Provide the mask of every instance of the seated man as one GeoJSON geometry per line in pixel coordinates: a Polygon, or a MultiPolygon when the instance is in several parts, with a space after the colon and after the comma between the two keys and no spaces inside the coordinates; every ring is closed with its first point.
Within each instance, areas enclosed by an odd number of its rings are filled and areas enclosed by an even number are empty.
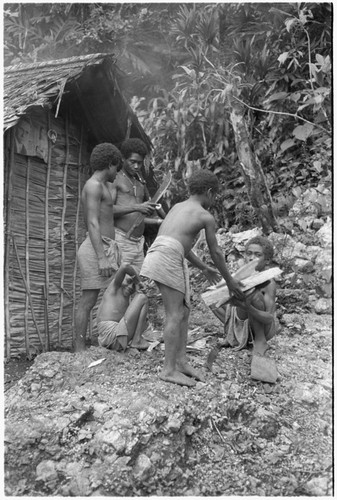
{"type": "Polygon", "coordinates": [[[114,278],[103,295],[102,300],[97,312],[98,341],[100,346],[116,350],[125,350],[128,345],[138,349],[147,349],[149,343],[141,336],[148,326],[147,322],[148,300],[147,296],[141,293],[136,293],[130,302],[130,298],[133,293],[137,292],[139,281],[139,276],[132,266],[124,263],[119,268],[114,278]]]}
{"type": "MultiPolygon", "coordinates": [[[[270,280],[245,293],[245,299],[242,301],[234,297],[231,298],[228,304],[216,309],[212,309],[213,312],[224,324],[225,341],[221,344],[225,347],[234,347],[236,351],[245,348],[249,340],[253,340],[253,354],[257,354],[264,355],[268,348],[267,341],[271,339],[279,330],[279,325],[275,314],[276,306],[275,302],[276,294],[276,284],[274,280],[270,280]]],[[[247,242],[245,250],[245,262],[247,263],[259,258],[256,268],[259,272],[267,269],[271,262],[273,255],[273,248],[268,239],[261,236],[256,236],[247,242]]]]}

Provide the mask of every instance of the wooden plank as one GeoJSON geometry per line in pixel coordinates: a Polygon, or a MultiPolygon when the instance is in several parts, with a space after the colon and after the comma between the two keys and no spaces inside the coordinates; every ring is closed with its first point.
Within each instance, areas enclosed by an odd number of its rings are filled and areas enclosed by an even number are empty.
{"type": "MultiPolygon", "coordinates": [[[[283,272],[279,267],[274,267],[260,272],[256,271],[248,277],[244,278],[239,278],[242,283],[242,291],[247,291],[257,286],[278,276],[283,272]]],[[[220,286],[220,287],[204,292],[201,296],[207,306],[217,308],[229,301],[231,297],[227,286],[225,285],[220,286]]],[[[232,276],[236,277],[235,275],[232,276]]]]}

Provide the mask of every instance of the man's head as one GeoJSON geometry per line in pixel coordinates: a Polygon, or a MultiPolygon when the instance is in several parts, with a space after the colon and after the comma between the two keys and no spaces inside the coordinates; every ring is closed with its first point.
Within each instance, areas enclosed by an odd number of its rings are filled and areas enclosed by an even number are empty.
{"type": "Polygon", "coordinates": [[[218,192],[219,188],[219,183],[216,175],[208,170],[197,170],[188,180],[188,188],[190,195],[208,195],[209,205],[214,201],[215,197],[218,192]]]}
{"type": "Polygon", "coordinates": [[[123,281],[122,286],[123,295],[126,297],[127,297],[133,294],[137,291],[137,282],[136,277],[132,276],[126,276],[123,281]]]}
{"type": "Polygon", "coordinates": [[[15,133],[17,141],[21,144],[27,141],[29,137],[30,133],[31,125],[29,120],[25,118],[21,118],[15,128],[15,133]]]}
{"type": "Polygon", "coordinates": [[[144,161],[144,159],[148,151],[144,142],[137,138],[131,138],[124,141],[121,146],[121,152],[123,156],[124,160],[124,169],[129,175],[134,176],[136,172],[140,171],[144,161]]]}
{"type": "Polygon", "coordinates": [[[261,236],[257,236],[250,239],[247,243],[245,247],[245,259],[247,263],[255,259],[259,259],[259,262],[257,268],[259,271],[263,270],[265,266],[269,264],[272,260],[274,251],[273,250],[273,246],[270,241],[266,238],[261,236]]]}
{"type": "Polygon", "coordinates": [[[109,169],[109,179],[112,183],[115,178],[117,172],[122,168],[122,157],[120,152],[117,147],[116,147],[110,143],[102,143],[94,147],[90,157],[90,164],[93,171],[109,169]]]}

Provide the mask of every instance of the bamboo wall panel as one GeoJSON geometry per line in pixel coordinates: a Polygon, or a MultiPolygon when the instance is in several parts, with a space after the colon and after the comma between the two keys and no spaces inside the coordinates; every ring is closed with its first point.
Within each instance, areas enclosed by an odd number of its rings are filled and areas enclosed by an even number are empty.
{"type": "Polygon", "coordinates": [[[13,244],[10,245],[8,270],[9,280],[9,319],[10,355],[14,356],[26,352],[25,337],[27,333],[30,353],[41,352],[41,344],[36,326],[42,333],[44,343],[46,344],[46,318],[47,316],[50,339],[50,349],[72,348],[73,330],[74,289],[76,293],[75,299],[78,300],[80,292],[78,275],[74,271],[76,256],[75,234],[77,231],[79,243],[83,241],[85,234],[82,213],[77,217],[79,195],[78,190],[89,177],[87,148],[85,143],[81,166],[79,165],[80,131],[76,124],[70,123],[68,137],[69,146],[67,175],[64,176],[66,152],[66,139],[64,121],[60,118],[50,117],[50,127],[57,132],[57,143],[52,146],[48,198],[46,205],[47,164],[34,157],[29,157],[29,175],[27,179],[28,157],[15,154],[11,173],[13,189],[13,195],[9,213],[11,224],[11,235],[14,239],[22,269],[20,273],[13,244]],[[27,315],[28,294],[34,309],[34,319],[30,307],[27,315]],[[63,291],[63,311],[60,319],[61,291],[61,284],[63,291]],[[28,292],[25,283],[30,283],[28,292]],[[27,192],[30,199],[27,205],[27,192]],[[46,226],[46,213],[49,218],[46,226]],[[46,246],[46,227],[48,242],[46,246]],[[45,253],[46,247],[48,251],[47,259],[45,253]],[[49,275],[46,280],[46,269],[49,275]],[[48,290],[44,289],[47,282],[48,290]],[[77,218],[79,222],[76,229],[77,218]]]}

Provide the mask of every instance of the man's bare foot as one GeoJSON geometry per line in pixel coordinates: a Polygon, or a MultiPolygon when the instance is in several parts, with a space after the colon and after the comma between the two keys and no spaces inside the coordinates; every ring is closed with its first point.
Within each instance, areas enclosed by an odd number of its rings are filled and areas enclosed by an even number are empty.
{"type": "Polygon", "coordinates": [[[255,342],[253,348],[252,354],[255,355],[259,355],[263,356],[270,347],[267,342],[258,342],[260,343],[255,342]]]}
{"type": "Polygon", "coordinates": [[[178,371],[173,372],[169,374],[168,374],[163,371],[159,374],[159,378],[164,381],[174,383],[180,385],[185,385],[191,387],[195,386],[196,384],[195,380],[192,379],[186,376],[182,373],[178,371]]]}
{"type": "Polygon", "coordinates": [[[145,350],[149,347],[150,343],[144,339],[142,338],[138,341],[132,341],[130,345],[130,347],[135,348],[139,350],[145,350]]]}
{"type": "Polygon", "coordinates": [[[195,369],[186,362],[177,362],[176,366],[178,371],[184,374],[194,378],[202,382],[205,382],[205,378],[201,372],[195,369]]]}

